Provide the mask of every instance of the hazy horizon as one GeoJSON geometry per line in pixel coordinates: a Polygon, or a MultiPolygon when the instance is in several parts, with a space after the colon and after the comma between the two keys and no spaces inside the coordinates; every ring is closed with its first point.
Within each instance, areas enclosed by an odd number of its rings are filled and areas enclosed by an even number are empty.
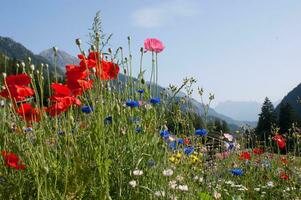
{"type": "MultiPolygon", "coordinates": [[[[117,8],[114,2],[107,0],[102,1],[92,0],[74,3],[70,0],[56,0],[45,2],[31,0],[26,1],[3,2],[0,11],[0,18],[1,36],[9,37],[22,44],[35,53],[39,53],[43,50],[55,46],[75,56],[79,53],[73,40],[80,38],[84,41],[88,41],[88,30],[91,26],[95,14],[99,9],[102,15],[104,32],[114,34],[109,45],[115,49],[120,46],[127,48],[127,36],[132,36],[132,51],[136,65],[139,61],[139,49],[143,44],[143,40],[148,37],[156,37],[163,41],[166,48],[159,56],[159,84],[166,87],[169,83],[178,85],[184,77],[193,75],[198,81],[198,85],[205,88],[205,92],[214,92],[216,97],[215,104],[226,101],[255,101],[261,103],[267,95],[274,102],[283,98],[286,94],[300,83],[301,61],[299,54],[301,50],[301,42],[299,38],[301,34],[300,13],[301,1],[294,0],[286,1],[276,0],[258,1],[242,1],[232,0],[226,1],[170,0],[160,1],[156,0],[132,1],[128,2],[120,1],[117,8]]],[[[150,65],[150,58],[148,54],[144,61],[147,72],[146,76],[149,77],[150,65]]],[[[198,95],[192,96],[199,100],[198,95]]]]}

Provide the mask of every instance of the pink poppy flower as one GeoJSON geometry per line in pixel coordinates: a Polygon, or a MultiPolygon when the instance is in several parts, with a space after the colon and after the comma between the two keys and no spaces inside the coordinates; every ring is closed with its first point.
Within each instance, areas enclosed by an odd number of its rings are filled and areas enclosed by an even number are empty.
{"type": "Polygon", "coordinates": [[[147,51],[156,52],[154,53],[159,53],[163,51],[165,47],[164,47],[163,43],[159,40],[155,38],[148,38],[146,39],[145,39],[144,43],[144,47],[147,51]]]}

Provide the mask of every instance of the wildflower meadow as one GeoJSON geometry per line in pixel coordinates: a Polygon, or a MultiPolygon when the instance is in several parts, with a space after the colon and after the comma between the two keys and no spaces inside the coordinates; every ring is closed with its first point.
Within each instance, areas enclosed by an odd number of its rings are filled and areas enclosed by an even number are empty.
{"type": "MultiPolygon", "coordinates": [[[[193,77],[184,78],[182,83],[163,89],[157,85],[160,75],[160,56],[167,47],[159,38],[146,38],[141,42],[140,57],[133,57],[131,45],[134,36],[125,38],[128,45],[124,47],[107,48],[107,41],[111,39],[102,33],[95,22],[91,34],[91,45],[89,49],[83,49],[83,41],[76,39],[75,44],[78,48],[79,64],[67,64],[64,76],[60,78],[56,69],[52,73],[46,64],[33,64],[30,58],[19,63],[15,74],[3,73],[1,77],[0,140],[1,160],[0,167],[0,199],[98,199],[102,200],[115,199],[134,199],[139,200],[148,199],[189,200],[198,199],[202,200],[221,199],[289,199],[296,200],[301,199],[301,168],[300,149],[301,135],[298,129],[292,129],[289,137],[279,133],[278,127],[273,128],[266,142],[262,142],[254,134],[254,130],[242,128],[235,132],[213,131],[209,125],[212,120],[207,114],[211,103],[216,97],[211,93],[208,100],[204,97],[205,90],[200,87],[197,93],[203,101],[204,115],[200,116],[192,113],[189,98],[194,91],[190,88],[198,83],[193,77]],[[151,77],[146,77],[144,71],[146,62],[151,68],[151,77]],[[139,75],[133,74],[133,68],[139,69],[139,75]],[[178,95],[181,90],[187,95],[183,97],[178,95]]],[[[53,52],[55,59],[58,48],[54,47],[53,52]]]]}

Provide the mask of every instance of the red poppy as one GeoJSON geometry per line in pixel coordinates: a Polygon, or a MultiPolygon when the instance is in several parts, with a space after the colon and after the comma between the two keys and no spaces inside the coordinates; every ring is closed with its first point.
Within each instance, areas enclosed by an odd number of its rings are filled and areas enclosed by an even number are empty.
{"type": "Polygon", "coordinates": [[[18,170],[24,170],[26,168],[24,164],[20,164],[20,160],[18,156],[11,152],[12,153],[7,153],[7,152],[3,150],[2,152],[2,156],[4,160],[6,166],[17,169],[18,170]]]}
{"type": "Polygon", "coordinates": [[[251,156],[249,152],[242,152],[240,155],[239,159],[241,160],[245,159],[243,160],[251,160],[251,156]]]}
{"type": "Polygon", "coordinates": [[[87,58],[83,55],[81,54],[79,54],[78,57],[81,61],[80,62],[80,66],[86,69],[89,68],[89,69],[96,66],[96,61],[95,59],[87,58]]]}
{"type": "Polygon", "coordinates": [[[190,142],[189,138],[185,138],[184,141],[185,146],[186,145],[190,144],[190,142]]]}
{"type": "Polygon", "coordinates": [[[115,63],[106,61],[100,58],[100,56],[98,52],[90,52],[88,58],[82,55],[78,55],[79,59],[81,59],[80,66],[86,68],[91,68],[95,67],[96,71],[96,76],[100,78],[102,80],[111,80],[116,79],[120,69],[119,70],[119,66],[115,63]]]}
{"type": "Polygon", "coordinates": [[[31,80],[31,78],[26,74],[20,74],[18,75],[11,75],[5,78],[4,84],[6,88],[0,92],[0,96],[2,96],[6,98],[10,98],[15,101],[21,101],[26,99],[26,97],[33,96],[34,94],[34,90],[27,86],[30,84],[31,80]]]}
{"type": "Polygon", "coordinates": [[[102,62],[102,70],[97,70],[101,72],[100,77],[103,80],[111,80],[116,79],[119,72],[119,66],[116,64],[112,62],[108,62],[104,60],[102,62]]]}
{"type": "Polygon", "coordinates": [[[288,180],[289,178],[289,177],[283,170],[280,174],[280,178],[284,180],[288,180]]]}
{"type": "Polygon", "coordinates": [[[17,108],[17,113],[28,122],[33,122],[31,121],[39,122],[40,120],[40,113],[39,109],[35,108],[33,108],[32,109],[31,104],[27,103],[23,103],[23,105],[22,103],[18,109],[17,108]]]}
{"type": "Polygon", "coordinates": [[[74,96],[83,95],[81,94],[87,90],[92,88],[93,80],[86,80],[88,77],[90,73],[88,69],[79,66],[71,65],[67,65],[66,68],[66,77],[67,81],[66,82],[67,86],[71,91],[74,96]]]}
{"type": "Polygon", "coordinates": [[[253,153],[259,155],[264,153],[264,152],[263,148],[254,148],[253,151],[253,153]]]}
{"type": "Polygon", "coordinates": [[[71,90],[65,85],[53,83],[51,86],[54,89],[55,93],[50,98],[50,100],[54,103],[51,107],[47,108],[47,113],[48,111],[50,115],[53,116],[59,115],[64,112],[71,106],[75,104],[75,105],[80,106],[81,104],[80,100],[73,96],[71,90]]]}
{"type": "Polygon", "coordinates": [[[272,139],[277,142],[278,147],[281,149],[285,149],[286,145],[286,144],[285,140],[283,136],[279,134],[276,134],[272,139]]]}

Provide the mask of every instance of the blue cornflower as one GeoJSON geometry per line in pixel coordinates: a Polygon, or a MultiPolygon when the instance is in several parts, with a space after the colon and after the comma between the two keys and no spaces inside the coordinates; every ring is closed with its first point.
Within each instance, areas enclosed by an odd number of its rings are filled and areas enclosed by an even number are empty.
{"type": "Polygon", "coordinates": [[[164,139],[168,139],[168,138],[170,135],[168,131],[166,130],[162,130],[161,132],[160,130],[160,134],[164,139]]]}
{"type": "Polygon", "coordinates": [[[136,133],[141,133],[142,132],[142,128],[140,127],[138,127],[134,130],[136,130],[136,133]]]}
{"type": "Polygon", "coordinates": [[[104,119],[104,123],[107,124],[112,124],[112,116],[108,116],[104,119]]]}
{"type": "Polygon", "coordinates": [[[184,149],[184,153],[189,156],[194,152],[194,147],[185,147],[184,149]]]}
{"type": "Polygon", "coordinates": [[[64,135],[66,133],[62,130],[59,130],[58,133],[58,135],[64,135]]]}
{"type": "Polygon", "coordinates": [[[145,92],[144,89],[141,89],[137,90],[137,92],[141,94],[145,92]]]}
{"type": "Polygon", "coordinates": [[[33,128],[31,127],[26,127],[22,130],[24,130],[24,132],[29,133],[27,132],[32,132],[33,130],[33,128]]]}
{"type": "Polygon", "coordinates": [[[155,104],[159,104],[160,102],[160,98],[151,98],[150,101],[150,103],[155,104]]]}
{"type": "Polygon", "coordinates": [[[235,169],[232,169],[231,172],[233,175],[240,176],[243,174],[243,170],[241,169],[237,169],[239,168],[235,169]]]}
{"type": "Polygon", "coordinates": [[[178,144],[184,144],[184,139],[180,138],[177,139],[178,144]]]}
{"type": "Polygon", "coordinates": [[[170,149],[175,150],[176,150],[176,148],[177,146],[175,141],[173,141],[168,144],[168,145],[170,149]]]}
{"type": "Polygon", "coordinates": [[[132,108],[134,107],[138,107],[139,106],[139,102],[137,101],[131,100],[127,100],[126,102],[126,106],[128,106],[132,108]]]}
{"type": "Polygon", "coordinates": [[[228,151],[229,149],[229,151],[234,149],[235,146],[234,143],[230,142],[224,142],[224,143],[226,147],[228,151]]]}
{"type": "Polygon", "coordinates": [[[93,108],[90,106],[83,106],[81,109],[83,113],[89,114],[89,113],[93,112],[93,108]]]}
{"type": "Polygon", "coordinates": [[[206,136],[207,134],[207,130],[205,129],[197,129],[195,132],[196,135],[206,136]]]}

